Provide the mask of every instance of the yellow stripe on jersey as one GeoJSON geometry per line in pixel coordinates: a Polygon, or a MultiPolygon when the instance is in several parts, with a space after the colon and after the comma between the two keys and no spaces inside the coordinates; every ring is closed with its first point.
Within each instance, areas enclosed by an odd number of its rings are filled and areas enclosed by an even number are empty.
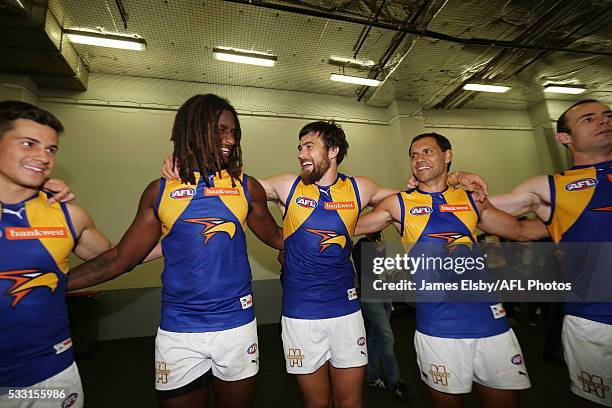
{"type": "Polygon", "coordinates": [[[193,189],[194,193],[200,179],[200,174],[196,172],[195,174],[195,185],[187,184],[183,184],[180,179],[166,180],[165,185],[158,208],[158,216],[161,221],[162,235],[167,235],[178,218],[182,214],[189,204],[193,196],[185,195],[184,198],[172,198],[172,193],[181,189],[193,189]]]}
{"type": "Polygon", "coordinates": [[[37,239],[45,247],[62,273],[66,274],[69,268],[68,263],[69,256],[75,245],[74,239],[72,235],[64,213],[61,208],[60,204],[56,203],[50,206],[47,201],[47,197],[45,193],[40,192],[37,199],[30,200],[25,203],[25,211],[30,227],[43,229],[56,228],[60,231],[64,230],[62,237],[45,238],[41,237],[37,239]]]}
{"type": "Polygon", "coordinates": [[[572,184],[584,179],[597,179],[597,175],[596,168],[592,167],[582,169],[570,170],[566,171],[562,174],[556,174],[553,176],[555,192],[555,206],[553,209],[553,215],[549,227],[550,234],[554,242],[560,242],[563,236],[580,217],[591,200],[596,190],[595,188],[589,188],[581,189],[577,184],[575,188],[565,188],[572,184]]]}
{"type": "Polygon", "coordinates": [[[453,212],[465,226],[467,226],[474,241],[476,241],[476,236],[475,232],[478,221],[478,210],[474,208],[471,201],[468,196],[467,192],[462,189],[450,187],[444,194],[447,203],[456,208],[463,208],[464,206],[468,206],[470,210],[458,210],[453,212]]]}
{"type": "Polygon", "coordinates": [[[332,197],[333,203],[324,203],[330,206],[330,208],[337,208],[337,212],[342,220],[351,239],[353,238],[356,225],[359,213],[359,207],[356,201],[356,193],[354,190],[351,180],[347,176],[344,180],[338,179],[333,190],[330,189],[332,197]]]}
{"type": "Polygon", "coordinates": [[[406,251],[409,252],[413,244],[418,241],[419,238],[422,234],[431,216],[432,205],[432,199],[430,195],[417,193],[416,191],[413,193],[409,194],[405,192],[400,193],[403,204],[405,210],[403,230],[401,241],[406,251]],[[414,208],[414,215],[410,210],[414,208]],[[424,209],[426,206],[429,210],[424,209]]]}
{"type": "MultiPolygon", "coordinates": [[[[241,223],[243,230],[246,230],[246,221],[248,213],[248,203],[245,198],[244,189],[249,187],[247,186],[242,186],[236,179],[235,183],[235,187],[232,187],[232,179],[224,169],[221,173],[221,178],[215,177],[215,188],[208,190],[205,187],[205,193],[218,195],[222,201],[241,223]]],[[[242,173],[240,177],[242,180],[242,173]]]]}
{"type": "Polygon", "coordinates": [[[295,202],[301,197],[306,197],[314,203],[318,203],[320,194],[318,186],[314,184],[305,185],[301,180],[296,187],[293,194],[290,198],[289,203],[285,211],[286,215],[283,221],[283,231],[284,239],[286,239],[298,230],[313,212],[316,206],[299,205],[295,202]]]}

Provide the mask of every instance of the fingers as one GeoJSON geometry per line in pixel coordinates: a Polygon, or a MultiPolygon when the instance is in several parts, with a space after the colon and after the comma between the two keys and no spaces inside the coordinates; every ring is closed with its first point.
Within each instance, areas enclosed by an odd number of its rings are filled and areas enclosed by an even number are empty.
{"type": "Polygon", "coordinates": [[[75,200],[75,194],[68,190],[64,190],[64,191],[59,192],[49,198],[48,201],[49,204],[53,204],[57,202],[69,202],[75,200]]]}
{"type": "Polygon", "coordinates": [[[410,188],[415,188],[418,186],[418,182],[414,175],[408,180],[407,185],[407,187],[410,188]]]}

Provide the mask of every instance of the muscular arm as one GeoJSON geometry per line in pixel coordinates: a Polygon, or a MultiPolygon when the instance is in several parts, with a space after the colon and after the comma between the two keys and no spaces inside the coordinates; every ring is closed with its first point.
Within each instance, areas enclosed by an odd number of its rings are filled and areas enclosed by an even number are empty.
{"type": "Polygon", "coordinates": [[[398,199],[396,195],[390,195],[381,202],[371,211],[360,216],[357,223],[355,231],[355,235],[360,235],[380,231],[393,223],[398,231],[400,230],[401,212],[398,199]]]}
{"type": "Polygon", "coordinates": [[[547,176],[542,175],[534,177],[522,183],[509,193],[490,197],[491,204],[503,211],[515,216],[522,215],[531,211],[535,213],[541,220],[546,221],[550,217],[551,211],[550,202],[551,204],[550,190],[547,176]]]}
{"type": "Polygon", "coordinates": [[[506,238],[517,241],[532,241],[541,239],[548,236],[548,230],[541,220],[537,219],[523,221],[519,221],[514,217],[502,211],[495,207],[486,199],[480,206],[481,218],[478,227],[487,233],[500,236],[506,238]]]}
{"type": "Polygon", "coordinates": [[[151,183],[144,191],[141,198],[136,216],[131,225],[118,244],[109,250],[69,271],[68,289],[73,290],[95,285],[113,279],[137,266],[155,246],[160,238],[161,232],[160,224],[154,212],[154,204],[159,188],[159,179],[151,183]]]}
{"type": "Polygon", "coordinates": [[[252,177],[248,177],[247,184],[250,198],[249,211],[247,218],[247,224],[253,233],[264,243],[276,249],[282,250],[284,247],[282,229],[277,226],[276,222],[270,213],[267,206],[266,192],[260,183],[252,177]]]}
{"type": "Polygon", "coordinates": [[[389,188],[381,186],[374,181],[366,177],[356,176],[354,178],[358,186],[360,195],[360,199],[363,207],[368,206],[374,207],[389,196],[399,192],[399,190],[394,188],[389,188]]]}
{"type": "Polygon", "coordinates": [[[92,219],[88,213],[77,205],[71,204],[67,204],[67,208],[71,218],[74,227],[78,235],[76,244],[73,250],[78,257],[84,260],[88,260],[111,248],[111,243],[96,227],[92,219]]]}

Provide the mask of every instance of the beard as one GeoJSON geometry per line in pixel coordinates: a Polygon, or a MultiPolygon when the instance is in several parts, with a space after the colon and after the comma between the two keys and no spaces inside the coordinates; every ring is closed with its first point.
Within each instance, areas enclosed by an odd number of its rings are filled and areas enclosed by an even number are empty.
{"type": "Polygon", "coordinates": [[[331,167],[331,162],[328,157],[324,157],[322,161],[318,163],[313,163],[313,168],[311,172],[302,171],[301,177],[304,184],[308,185],[313,184],[320,180],[328,169],[331,167]]]}

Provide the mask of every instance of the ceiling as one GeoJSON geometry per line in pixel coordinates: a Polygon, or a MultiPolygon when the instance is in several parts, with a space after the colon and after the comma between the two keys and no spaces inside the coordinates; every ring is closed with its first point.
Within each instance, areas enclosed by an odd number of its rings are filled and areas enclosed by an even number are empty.
{"type": "Polygon", "coordinates": [[[414,101],[424,108],[488,108],[525,109],[543,100],[542,86],[546,83],[585,84],[590,96],[608,102],[612,100],[612,0],[295,0],[279,1],[237,0],[49,0],[22,0],[26,13],[15,12],[15,0],[0,0],[0,52],[14,57],[0,61],[0,71],[31,75],[40,87],[86,89],[86,78],[82,72],[111,74],[349,96],[373,106],[386,107],[395,99],[414,101]],[[110,32],[138,34],[147,40],[146,51],[138,52],[67,43],[61,36],[61,28],[98,28],[110,32]],[[270,52],[278,56],[277,66],[270,68],[216,61],[211,52],[215,45],[270,52]],[[328,79],[331,72],[341,72],[384,80],[379,88],[370,88],[333,82],[328,79]],[[513,89],[505,95],[462,91],[462,85],[467,81],[509,85],[513,89]],[[373,61],[375,66],[366,69],[330,65],[330,56],[373,61]],[[125,25],[118,6],[122,5],[127,15],[125,25]]]}

